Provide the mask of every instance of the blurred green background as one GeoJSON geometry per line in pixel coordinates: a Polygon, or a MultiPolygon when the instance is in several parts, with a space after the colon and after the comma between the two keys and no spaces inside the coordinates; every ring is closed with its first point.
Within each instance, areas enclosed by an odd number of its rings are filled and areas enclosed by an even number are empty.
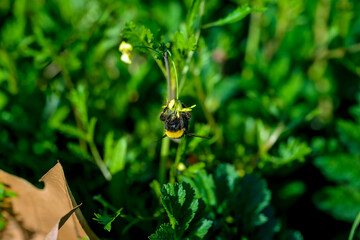
{"type": "MultiPolygon", "coordinates": [[[[200,168],[212,173],[220,163],[230,163],[235,167],[240,177],[251,174],[265,179],[272,194],[271,204],[281,225],[274,239],[289,239],[288,231],[297,230],[306,239],[345,239],[360,208],[360,93],[359,85],[360,69],[360,2],[347,0],[264,0],[202,1],[204,11],[191,15],[194,4],[201,1],[184,1],[46,0],[0,0],[0,168],[25,178],[34,183],[59,160],[63,166],[68,182],[77,201],[85,203],[81,208],[90,225],[101,238],[116,239],[145,238],[155,231],[161,221],[162,211],[154,180],[158,180],[162,166],[168,172],[177,155],[177,143],[172,141],[164,162],[160,162],[162,141],[154,142],[163,135],[163,126],[158,117],[166,101],[166,80],[150,53],[138,50],[133,51],[133,65],[121,63],[118,45],[127,38],[121,34],[127,21],[150,29],[157,39],[170,41],[183,85],[179,97],[186,106],[196,105],[190,123],[190,131],[199,135],[212,136],[210,140],[187,138],[185,148],[180,160],[194,175],[200,168]],[[99,195],[117,208],[121,208],[129,216],[154,218],[146,221],[137,221],[121,218],[114,220],[112,232],[108,233],[91,218],[105,206],[92,197],[99,195]],[[226,25],[200,28],[206,24],[225,17],[243,4],[259,8],[266,7],[265,11],[251,14],[242,20],[226,25]],[[190,47],[191,37],[200,33],[195,51],[190,47]],[[202,22],[192,25],[188,23],[192,18],[202,22]],[[184,33],[183,43],[179,39],[179,33],[184,33]]],[[[178,171],[178,176],[189,174],[185,172],[178,171]]]]}

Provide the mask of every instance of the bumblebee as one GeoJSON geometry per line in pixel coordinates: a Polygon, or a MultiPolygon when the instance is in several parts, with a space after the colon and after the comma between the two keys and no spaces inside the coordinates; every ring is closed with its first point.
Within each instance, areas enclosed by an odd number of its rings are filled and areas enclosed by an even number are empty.
{"type": "Polygon", "coordinates": [[[207,137],[199,136],[192,134],[188,133],[189,120],[191,119],[191,115],[190,111],[197,105],[194,105],[188,108],[179,100],[175,100],[173,99],[165,106],[163,111],[160,115],[160,121],[164,122],[165,134],[162,138],[166,137],[166,136],[172,139],[181,139],[184,135],[203,138],[209,138],[207,137]]]}

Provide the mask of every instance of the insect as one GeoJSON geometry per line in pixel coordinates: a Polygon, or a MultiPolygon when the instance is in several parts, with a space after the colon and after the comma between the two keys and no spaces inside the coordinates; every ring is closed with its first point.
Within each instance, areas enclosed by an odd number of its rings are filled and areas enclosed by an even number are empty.
{"type": "Polygon", "coordinates": [[[210,137],[199,136],[189,133],[188,134],[189,120],[191,119],[191,115],[190,111],[197,105],[194,105],[188,108],[179,100],[175,100],[173,99],[165,106],[163,111],[160,115],[160,120],[165,123],[164,129],[165,127],[165,135],[161,139],[166,137],[166,136],[172,139],[180,139],[185,135],[195,137],[206,138],[210,137]]]}

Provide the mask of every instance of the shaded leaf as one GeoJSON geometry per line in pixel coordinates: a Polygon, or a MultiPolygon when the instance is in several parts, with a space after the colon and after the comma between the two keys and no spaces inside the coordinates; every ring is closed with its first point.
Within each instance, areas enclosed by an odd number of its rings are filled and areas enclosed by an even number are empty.
{"type": "Polygon", "coordinates": [[[334,181],[341,184],[347,184],[359,187],[360,185],[360,178],[359,180],[360,172],[360,161],[359,157],[347,154],[336,154],[338,155],[320,157],[315,159],[315,165],[320,169],[327,179],[334,181]]]}
{"type": "Polygon", "coordinates": [[[166,223],[161,225],[160,226],[156,231],[155,233],[150,236],[149,237],[150,240],[165,240],[176,239],[175,234],[175,232],[173,228],[172,228],[170,223],[166,223]]]}
{"type": "Polygon", "coordinates": [[[288,164],[294,161],[298,161],[302,162],[305,160],[305,156],[306,156],[311,153],[311,148],[308,146],[306,142],[302,142],[298,139],[296,138],[290,137],[286,143],[282,142],[281,142],[279,146],[278,151],[279,156],[273,156],[269,154],[264,154],[262,158],[263,161],[271,162],[273,167],[280,167],[284,165],[288,164]]]}
{"type": "Polygon", "coordinates": [[[326,187],[317,193],[314,198],[314,201],[318,208],[331,214],[334,218],[350,222],[353,222],[355,218],[360,210],[360,204],[359,206],[360,198],[360,192],[356,188],[349,186],[337,186],[333,187],[326,187]]]}

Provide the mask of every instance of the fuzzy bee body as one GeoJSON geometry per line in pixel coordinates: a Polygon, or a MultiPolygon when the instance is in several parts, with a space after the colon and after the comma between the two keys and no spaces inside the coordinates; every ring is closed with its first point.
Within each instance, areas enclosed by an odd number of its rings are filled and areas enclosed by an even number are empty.
{"type": "Polygon", "coordinates": [[[189,121],[191,119],[191,115],[190,111],[197,105],[194,105],[188,108],[183,104],[182,104],[180,100],[176,100],[172,99],[174,100],[169,101],[167,105],[165,106],[163,111],[160,115],[160,119],[163,123],[164,121],[165,135],[161,138],[168,137],[171,139],[180,139],[185,135],[193,137],[206,138],[210,138],[208,137],[200,136],[188,133],[189,121]]]}
{"type": "MultiPolygon", "coordinates": [[[[191,120],[191,113],[189,112],[183,112],[171,111],[169,107],[167,105],[160,115],[160,120],[164,122],[165,126],[165,134],[170,138],[175,139],[179,139],[183,137],[183,136],[187,134],[189,123],[190,118],[191,120]]],[[[182,107],[185,108],[185,107],[182,103],[182,107]]]]}

